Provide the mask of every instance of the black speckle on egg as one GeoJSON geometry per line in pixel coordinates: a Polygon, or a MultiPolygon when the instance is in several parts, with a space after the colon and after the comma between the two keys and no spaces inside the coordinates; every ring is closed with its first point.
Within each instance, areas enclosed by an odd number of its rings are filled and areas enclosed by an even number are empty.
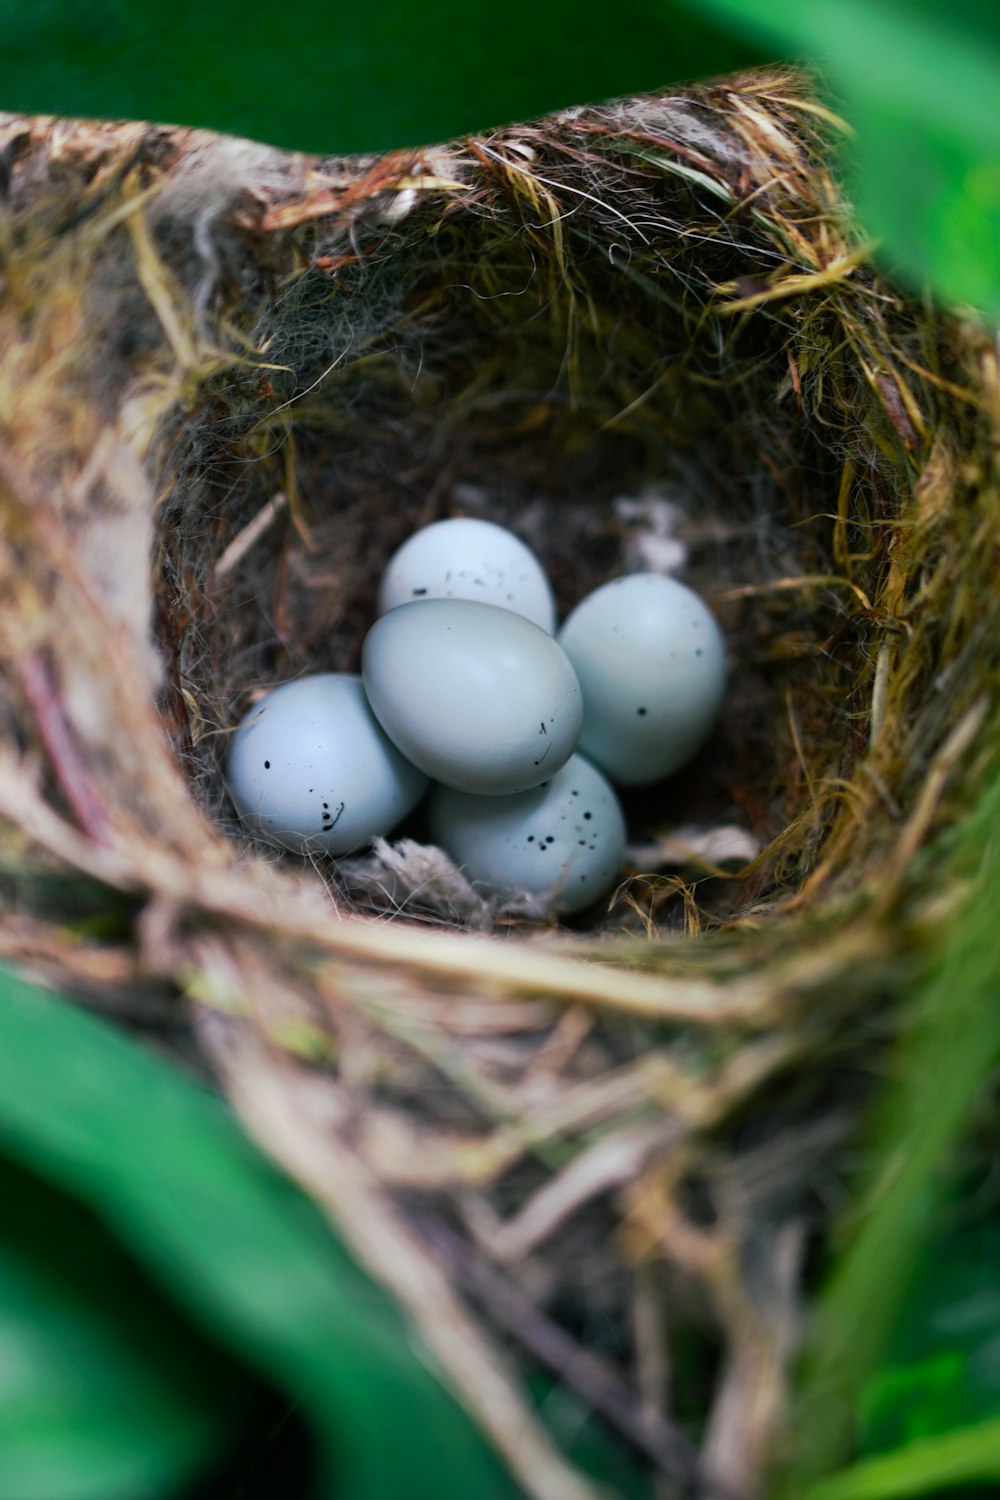
{"type": "Polygon", "coordinates": [[[578,845],[585,848],[586,843],[585,839],[578,840],[578,845]]]}
{"type": "Polygon", "coordinates": [[[419,588],[415,588],[411,591],[414,597],[425,597],[428,591],[426,587],[421,587],[419,588]]]}
{"type": "Polygon", "coordinates": [[[643,706],[637,708],[637,716],[643,716],[647,715],[648,711],[647,707],[643,706]]]}
{"type": "Polygon", "coordinates": [[[527,842],[530,843],[535,841],[534,836],[535,835],[529,835],[527,838],[527,842]]]}
{"type": "Polygon", "coordinates": [[[573,796],[577,796],[580,794],[579,793],[577,789],[573,789],[572,794],[573,796]]]}
{"type": "Polygon", "coordinates": [[[555,841],[553,836],[547,836],[545,840],[546,844],[551,844],[555,841]]]}
{"type": "Polygon", "coordinates": [[[697,657],[701,657],[703,654],[702,648],[696,648],[694,653],[697,657]]]}
{"type": "Polygon", "coordinates": [[[583,815],[584,819],[588,820],[592,819],[592,811],[586,811],[583,815]]]}
{"type": "Polygon", "coordinates": [[[271,768],[271,764],[269,760],[264,760],[264,768],[268,770],[271,768]]]}

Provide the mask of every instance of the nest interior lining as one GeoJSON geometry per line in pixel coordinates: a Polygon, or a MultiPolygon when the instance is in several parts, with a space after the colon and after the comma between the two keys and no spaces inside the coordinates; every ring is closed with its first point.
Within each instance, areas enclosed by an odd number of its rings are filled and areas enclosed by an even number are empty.
{"type": "MultiPolygon", "coordinates": [[[[803,334],[783,301],[743,310],[785,266],[775,231],[795,232],[797,219],[825,211],[827,235],[846,233],[832,186],[820,203],[788,182],[760,185],[752,209],[737,214],[731,182],[749,171],[747,144],[702,104],[643,100],[616,112],[534,128],[432,157],[375,164],[339,197],[359,205],[331,221],[328,179],[264,215],[292,266],[258,291],[247,342],[264,356],[240,381],[227,369],[168,454],[175,481],[162,507],[160,573],[173,660],[175,731],[202,805],[231,829],[220,771],[226,736],[254,692],[308,670],[356,670],[382,566],[406,534],[446,513],[480,513],[514,526],[538,551],[564,611],[593,586],[626,569],[636,541],[614,500],[630,495],[676,502],[685,579],[715,603],[727,633],[733,670],[723,723],[703,758],[672,784],[627,799],[634,841],[647,846],[675,823],[741,826],[772,851],[740,881],[701,891],[706,910],[728,915],[804,876],[831,815],[816,789],[847,774],[866,744],[876,646],[870,608],[888,540],[877,519],[897,512],[910,473],[905,441],[840,346],[815,355],[829,332],[817,311],[803,334]],[[665,139],[689,156],[711,150],[716,178],[663,169],[665,139]],[[235,538],[270,512],[268,532],[220,577],[218,565],[235,538]]],[[[668,927],[677,925],[680,906],[659,879],[629,888],[668,927]]],[[[877,297],[863,272],[854,301],[877,297]]]]}

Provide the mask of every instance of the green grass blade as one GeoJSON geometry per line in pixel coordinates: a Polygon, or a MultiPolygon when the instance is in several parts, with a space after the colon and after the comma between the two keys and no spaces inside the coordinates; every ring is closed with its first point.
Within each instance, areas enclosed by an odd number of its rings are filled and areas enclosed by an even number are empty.
{"type": "Polygon", "coordinates": [[[872,1455],[990,1419],[1000,1413],[1000,1206],[981,1219],[961,1194],[955,1194],[944,1215],[944,1228],[925,1246],[894,1331],[888,1358],[868,1381],[861,1400],[863,1454],[872,1455]]]}
{"type": "Polygon", "coordinates": [[[463,1500],[509,1493],[492,1458],[469,1420],[436,1379],[394,1306],[338,1245],[312,1204],[259,1155],[218,1100],[174,1067],[82,1011],[0,971],[0,1150],[87,1203],[198,1323],[304,1403],[330,1462],[330,1494],[341,1500],[463,1500]]]}
{"type": "Polygon", "coordinates": [[[899,1046],[895,1078],[873,1138],[875,1170],[854,1242],[842,1256],[821,1304],[816,1336],[806,1372],[801,1416],[797,1424],[800,1448],[789,1493],[799,1496],[803,1480],[828,1473],[844,1461],[857,1441],[859,1398],[888,1349],[893,1329],[938,1204],[941,1172],[1000,1058],[1000,988],[996,944],[996,893],[1000,879],[1000,781],[998,777],[989,787],[961,833],[953,873],[972,882],[969,898],[954,922],[947,948],[937,969],[911,1001],[908,1030],[899,1046]]]}
{"type": "Polygon", "coordinates": [[[963,1485],[1000,1482],[1000,1418],[911,1443],[887,1454],[865,1460],[800,1492],[800,1500],[908,1500],[912,1497],[935,1496],[963,1485]]]}
{"type": "Polygon", "coordinates": [[[562,107],[660,86],[673,79],[728,70],[755,60],[754,48],[669,0],[624,0],[612,13],[596,0],[509,0],[501,9],[448,0],[417,6],[409,0],[281,0],[143,0],[87,0],[0,0],[0,109],[90,116],[146,119],[211,127],[296,149],[318,152],[368,151],[437,141],[562,107]]]}

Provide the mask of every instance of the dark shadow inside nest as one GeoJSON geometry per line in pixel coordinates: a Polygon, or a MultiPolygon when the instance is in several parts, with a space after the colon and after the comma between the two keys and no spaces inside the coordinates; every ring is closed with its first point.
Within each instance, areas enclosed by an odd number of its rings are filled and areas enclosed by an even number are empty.
{"type": "MultiPolygon", "coordinates": [[[[243,836],[225,794],[222,771],[228,734],[256,695],[304,672],[357,671],[382,569],[394,549],[416,528],[450,514],[480,515],[509,526],[533,547],[554,584],[561,614],[608,577],[650,567],[651,550],[674,547],[682,577],[715,608],[729,643],[730,680],[722,722],[695,763],[674,778],[624,797],[636,859],[615,902],[573,924],[610,930],[690,927],[693,911],[714,922],[788,887],[807,860],[802,837],[740,871],[709,872],[711,857],[665,868],[658,851],[672,831],[738,829],[763,850],[803,812],[815,774],[837,774],[851,735],[848,706],[857,650],[845,604],[835,588],[785,587],[783,581],[833,574],[832,527],[843,460],[802,414],[800,395],[789,375],[788,329],[781,319],[757,318],[752,329],[707,311],[689,292],[680,303],[629,277],[626,255],[584,242],[557,275],[522,226],[448,220],[432,236],[419,218],[387,248],[375,235],[334,277],[316,268],[299,275],[262,310],[252,336],[264,363],[225,383],[175,441],[162,536],[162,634],[172,665],[168,708],[179,752],[201,806],[236,839],[243,836]]],[[[378,878],[353,899],[396,910],[398,893],[381,903],[378,878]]],[[[323,857],[318,872],[351,905],[334,863],[323,857]]],[[[393,837],[425,837],[419,814],[393,837]]],[[[402,910],[420,916],[420,900],[408,900],[402,910]]]]}

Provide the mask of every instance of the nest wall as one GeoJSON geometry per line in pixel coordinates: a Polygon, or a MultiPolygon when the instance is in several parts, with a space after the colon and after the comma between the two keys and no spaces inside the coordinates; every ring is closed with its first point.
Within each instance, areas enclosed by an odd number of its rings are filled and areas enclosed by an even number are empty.
{"type": "MultiPolygon", "coordinates": [[[[874,797],[853,779],[881,725],[898,601],[885,598],[909,583],[906,561],[892,556],[921,471],[919,450],[937,444],[923,487],[954,484],[958,453],[978,450],[976,407],[959,412],[946,387],[963,381],[961,338],[886,294],[865,268],[832,182],[816,172],[819,129],[792,93],[778,111],[792,170],[758,158],[756,101],[727,119],[720,97],[638,103],[429,156],[362,163],[346,187],[328,167],[298,198],[266,208],[253,228],[272,241],[254,269],[268,273],[238,305],[251,360],[242,383],[226,368],[159,460],[163,500],[158,598],[172,664],[173,733],[204,808],[232,832],[219,769],[227,734],[254,693],[305,670],[356,670],[382,565],[406,534],[445,513],[481,513],[516,526],[540,553],[564,611],[590,587],[627,569],[658,497],[673,503],[685,578],[709,596],[725,624],[733,672],[725,720],[708,753],[685,778],[630,802],[632,833],[642,848],[677,821],[743,826],[765,852],[734,885],[701,888],[708,912],[731,914],[798,889],[840,814],[838,854],[825,871],[842,888],[888,843],[913,794],[874,797]],[[285,513],[238,561],[225,551],[277,498],[285,513]],[[632,529],[613,501],[640,496],[632,529]],[[796,274],[815,280],[798,305],[796,274]],[[796,250],[814,269],[794,271],[796,250]]],[[[656,881],[631,887],[648,917],[676,927],[678,907],[656,881]]],[[[898,703],[896,722],[919,720],[918,704],[898,703]]],[[[201,268],[200,297],[224,271],[201,268]]]]}
{"type": "Polygon", "coordinates": [[[8,956],[135,1024],[185,1033],[262,1142],[318,1197],[365,1260],[405,1301],[444,1370],[532,1494],[570,1493],[565,1472],[528,1414],[497,1400],[490,1375],[522,1347],[544,1362],[537,1319],[596,1350],[650,1420],[626,1435],[673,1480],[754,1488],[783,1442],[784,1382],[808,1245],[824,1224],[863,1088],[853,1016],[876,1001],[888,1035],[894,999],[935,950],[950,909],[941,853],[987,772],[1000,667],[996,351],[982,328],[901,297],[873,272],[830,169],[834,122],[799,77],[777,72],[567,114],[433,150],[329,162],[153,127],[0,120],[3,172],[0,410],[4,682],[0,783],[8,956]],[[569,932],[475,900],[419,838],[359,860],[301,865],[247,845],[227,803],[221,773],[227,736],[254,695],[302,671],[356,670],[383,562],[410,530],[456,512],[510,523],[537,549],[564,610],[591,587],[632,566],[658,527],[723,622],[733,669],[724,719],[703,761],[672,784],[627,799],[636,857],[614,899],[569,932]],[[706,1347],[704,1389],[685,1414],[704,1450],[672,1448],[647,1344],[690,1326],[706,1347]],[[678,822],[690,840],[736,826],[760,851],[721,870],[705,841],[677,868],[666,848],[678,822]],[[114,936],[81,937],[84,887],[118,912],[114,936]],[[527,1332],[512,1314],[515,1272],[532,1302],[527,1332]],[[726,1272],[680,1225],[731,1249],[726,1272]],[[449,929],[502,927],[506,943],[449,929]]]}

